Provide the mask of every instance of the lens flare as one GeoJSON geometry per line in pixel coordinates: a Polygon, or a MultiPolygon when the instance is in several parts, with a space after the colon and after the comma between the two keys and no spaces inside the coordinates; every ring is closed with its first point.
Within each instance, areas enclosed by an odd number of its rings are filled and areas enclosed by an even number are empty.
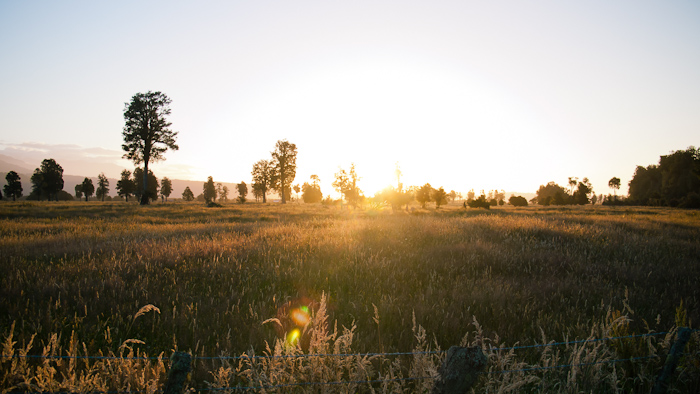
{"type": "Polygon", "coordinates": [[[291,345],[298,343],[300,335],[301,334],[299,329],[295,329],[287,333],[287,342],[291,345]]]}
{"type": "Polygon", "coordinates": [[[304,327],[309,322],[310,318],[308,311],[308,307],[302,306],[301,308],[295,309],[291,311],[291,318],[295,324],[300,327],[304,327]]]}

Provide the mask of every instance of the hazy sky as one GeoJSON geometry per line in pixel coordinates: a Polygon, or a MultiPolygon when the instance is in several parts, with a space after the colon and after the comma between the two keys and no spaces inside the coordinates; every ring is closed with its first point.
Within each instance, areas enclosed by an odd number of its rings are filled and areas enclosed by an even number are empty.
{"type": "Polygon", "coordinates": [[[370,194],[394,180],[394,164],[399,162],[405,185],[430,184],[465,192],[471,188],[531,192],[551,180],[564,185],[569,176],[590,177],[597,193],[610,193],[606,183],[613,176],[621,177],[624,193],[637,165],[656,164],[660,155],[699,144],[700,126],[700,1],[344,1],[98,2],[0,1],[0,152],[38,167],[42,158],[54,157],[68,174],[117,177],[121,169],[134,166],[121,158],[124,104],[137,92],[162,91],[172,99],[172,121],[181,150],[166,153],[166,161],[154,165],[155,176],[232,182],[249,181],[253,162],[268,158],[277,140],[286,139],[298,146],[297,184],[318,173],[325,194],[330,193],[333,174],[355,162],[365,191],[370,194]]]}

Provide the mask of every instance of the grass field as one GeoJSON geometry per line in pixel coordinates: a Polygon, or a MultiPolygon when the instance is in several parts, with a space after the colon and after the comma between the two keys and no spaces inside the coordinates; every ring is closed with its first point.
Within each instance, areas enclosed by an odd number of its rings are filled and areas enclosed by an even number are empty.
{"type": "MultiPolygon", "coordinates": [[[[315,205],[243,204],[212,208],[187,203],[157,204],[145,207],[122,203],[5,203],[0,204],[0,327],[6,357],[20,352],[83,355],[136,354],[168,357],[174,348],[202,357],[248,353],[351,352],[403,352],[415,350],[445,350],[452,345],[507,346],[672,331],[678,326],[695,326],[700,319],[700,212],[668,209],[585,207],[465,210],[458,206],[393,213],[389,210],[351,210],[315,205]],[[292,347],[284,343],[294,324],[289,315],[306,306],[312,315],[306,331],[292,347]]],[[[640,357],[657,353],[662,356],[637,362],[597,364],[591,367],[483,375],[477,392],[586,392],[649,391],[673,336],[669,335],[521,352],[498,352],[489,356],[491,370],[640,357]]],[[[368,380],[389,376],[433,375],[440,362],[440,354],[400,358],[322,358],[296,363],[284,360],[256,366],[252,360],[235,362],[198,359],[189,384],[196,389],[337,379],[368,380]]],[[[127,367],[112,360],[78,363],[2,358],[1,389],[99,391],[128,389],[157,390],[167,369],[162,362],[133,361],[127,367]]],[[[694,332],[687,355],[673,383],[680,392],[700,391],[699,334],[694,332]]],[[[415,392],[429,389],[432,382],[428,379],[370,386],[346,385],[307,388],[308,392],[382,392],[415,392]]],[[[303,393],[304,386],[277,390],[303,393]]]]}

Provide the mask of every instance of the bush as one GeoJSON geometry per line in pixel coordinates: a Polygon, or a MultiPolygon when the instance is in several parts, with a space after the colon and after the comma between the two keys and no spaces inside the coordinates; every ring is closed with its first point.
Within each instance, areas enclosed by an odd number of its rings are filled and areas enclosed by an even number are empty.
{"type": "Polygon", "coordinates": [[[521,196],[511,196],[509,199],[509,203],[514,206],[517,207],[521,207],[528,206],[528,202],[527,199],[521,196]]]}

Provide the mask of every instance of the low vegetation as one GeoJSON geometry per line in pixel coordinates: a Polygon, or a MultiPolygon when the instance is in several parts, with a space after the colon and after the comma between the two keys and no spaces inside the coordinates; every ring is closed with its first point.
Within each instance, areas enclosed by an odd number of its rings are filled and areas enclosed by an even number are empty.
{"type": "MultiPolygon", "coordinates": [[[[700,212],[659,208],[561,207],[494,207],[488,211],[449,205],[437,210],[345,209],[313,204],[225,204],[216,210],[192,203],[155,204],[6,202],[0,205],[0,337],[4,343],[0,382],[2,391],[154,391],[161,388],[169,355],[175,350],[190,351],[196,358],[189,385],[194,388],[255,387],[321,382],[398,379],[394,381],[323,386],[327,391],[427,392],[445,353],[392,356],[343,354],[445,350],[453,345],[481,346],[489,356],[489,371],[480,378],[478,391],[573,392],[650,391],[678,326],[694,326],[700,317],[700,263],[700,212]],[[490,350],[496,348],[652,333],[663,335],[517,350],[490,350]],[[19,355],[148,355],[150,360],[12,358],[19,355]],[[293,355],[319,353],[321,357],[258,359],[252,355],[293,355]],[[573,367],[503,373],[498,371],[547,367],[565,364],[587,364],[573,367]],[[301,308],[310,315],[302,323],[289,317],[301,308]],[[607,361],[644,357],[634,362],[607,361]],[[221,359],[217,356],[242,356],[236,359],[221,359]]],[[[672,386],[684,393],[700,390],[699,334],[695,331],[672,386]]],[[[278,391],[319,392],[319,386],[282,386],[278,391]]]]}

